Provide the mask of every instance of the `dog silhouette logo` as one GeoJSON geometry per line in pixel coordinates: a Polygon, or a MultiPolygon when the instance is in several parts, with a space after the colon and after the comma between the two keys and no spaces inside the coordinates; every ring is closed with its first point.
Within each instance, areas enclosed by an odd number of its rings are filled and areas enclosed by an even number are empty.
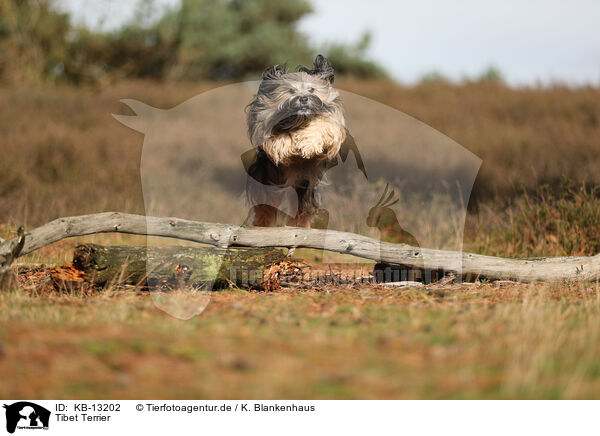
{"type": "Polygon", "coordinates": [[[22,401],[7,405],[2,405],[6,410],[6,428],[9,433],[14,433],[16,429],[48,429],[51,412],[43,407],[31,402],[22,401]]]}

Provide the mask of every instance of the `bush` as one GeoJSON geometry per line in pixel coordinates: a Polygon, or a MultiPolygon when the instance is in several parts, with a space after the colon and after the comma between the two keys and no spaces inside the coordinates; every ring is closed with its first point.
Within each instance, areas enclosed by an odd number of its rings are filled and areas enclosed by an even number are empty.
{"type": "Polygon", "coordinates": [[[55,11],[49,0],[1,0],[0,5],[0,79],[12,82],[23,82],[36,81],[43,77],[51,78],[60,72],[60,60],[66,56],[67,39],[70,28],[69,18],[66,14],[55,11]]]}
{"type": "MultiPolygon", "coordinates": [[[[319,50],[309,45],[305,36],[296,30],[296,23],[313,10],[308,0],[182,0],[179,9],[167,11],[154,24],[141,14],[136,20],[113,32],[98,32],[71,26],[68,15],[53,10],[51,0],[6,0],[1,3],[0,34],[0,78],[11,81],[20,81],[24,78],[39,80],[63,80],[78,84],[127,78],[184,79],[240,80],[255,76],[271,65],[286,62],[293,67],[299,64],[310,64],[319,50]]],[[[363,58],[370,38],[366,36],[355,45],[331,44],[325,51],[340,74],[361,77],[385,77],[384,69],[363,58]]]]}
{"type": "Polygon", "coordinates": [[[598,188],[589,188],[584,185],[576,187],[567,182],[563,182],[563,190],[552,190],[547,186],[542,187],[535,196],[524,193],[504,214],[498,214],[490,209],[482,211],[478,229],[469,239],[477,241],[473,246],[475,250],[488,254],[513,257],[594,255],[600,252],[600,192],[598,188]]]}

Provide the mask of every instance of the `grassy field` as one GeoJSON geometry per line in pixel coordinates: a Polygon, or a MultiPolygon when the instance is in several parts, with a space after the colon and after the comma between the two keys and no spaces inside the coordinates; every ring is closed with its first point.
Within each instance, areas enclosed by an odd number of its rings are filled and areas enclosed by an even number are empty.
{"type": "MultiPolygon", "coordinates": [[[[143,136],[112,119],[112,113],[132,113],[118,101],[124,98],[138,99],[157,108],[170,108],[218,85],[214,84],[166,84],[138,81],[118,84],[105,89],[62,87],[19,87],[2,89],[0,96],[0,124],[4,127],[0,151],[5,158],[0,161],[0,223],[38,225],[54,217],[106,210],[140,212],[144,210],[139,173],[143,136]]],[[[493,207],[494,212],[503,212],[523,190],[535,195],[546,184],[555,192],[562,192],[561,186],[566,179],[577,187],[584,183],[589,187],[599,186],[600,179],[600,88],[560,88],[514,90],[495,83],[476,83],[457,86],[431,83],[409,88],[386,82],[367,82],[341,81],[337,87],[382,102],[422,121],[461,144],[483,160],[468,207],[474,212],[482,202],[493,207]]],[[[208,152],[220,158],[222,143],[213,140],[208,152]]],[[[197,168],[210,174],[213,166],[198,161],[197,168]]],[[[222,166],[218,170],[240,170],[232,164],[222,166]]],[[[239,167],[239,158],[232,159],[239,167]]]]}
{"type": "MultiPolygon", "coordinates": [[[[598,283],[517,284],[484,282],[468,285],[435,285],[407,288],[325,286],[319,289],[262,293],[231,289],[212,293],[207,310],[192,320],[182,322],[156,309],[149,295],[130,289],[109,289],[104,292],[37,292],[10,285],[0,289],[0,398],[552,398],[596,398],[600,397],[600,288],[598,283]]],[[[484,159],[468,209],[464,246],[469,251],[511,257],[597,254],[600,250],[600,89],[592,88],[510,89],[496,83],[474,83],[456,86],[429,82],[410,88],[383,82],[342,82],[337,86],[382,102],[424,121],[484,159]]],[[[31,228],[60,216],[113,210],[144,213],[140,174],[142,136],[114,121],[110,113],[128,113],[118,99],[136,98],[163,109],[171,107],[215,85],[159,84],[139,81],[119,84],[107,89],[60,87],[17,87],[0,91],[0,123],[3,127],[0,167],[0,238],[12,237],[18,224],[31,228]]],[[[98,236],[60,242],[19,260],[28,263],[60,264],[69,261],[77,242],[145,244],[145,238],[98,236]]],[[[198,168],[210,177],[233,168],[198,161],[198,168]]],[[[220,160],[223,151],[216,147],[207,151],[220,160]]],[[[319,258],[302,252],[311,263],[319,258]]]]}
{"type": "Polygon", "coordinates": [[[597,398],[600,393],[600,339],[600,288],[596,285],[487,285],[401,289],[367,288],[320,291],[261,293],[232,290],[216,292],[203,315],[183,323],[157,310],[148,296],[108,292],[92,296],[76,295],[29,296],[19,291],[0,293],[1,398],[321,398],[597,398]]]}

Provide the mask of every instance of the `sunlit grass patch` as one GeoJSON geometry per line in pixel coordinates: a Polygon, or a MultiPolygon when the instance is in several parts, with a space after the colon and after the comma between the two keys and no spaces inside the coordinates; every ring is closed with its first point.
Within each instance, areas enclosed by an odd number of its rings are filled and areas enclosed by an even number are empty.
{"type": "Polygon", "coordinates": [[[20,397],[29,393],[26,380],[43,372],[51,381],[37,396],[112,397],[133,398],[141,396],[172,398],[183,396],[206,398],[294,398],[593,398],[600,393],[597,363],[600,356],[600,290],[597,284],[567,284],[498,286],[493,284],[449,287],[441,299],[427,289],[404,290],[374,287],[367,292],[353,290],[262,293],[227,290],[215,293],[204,314],[185,322],[170,317],[154,307],[148,295],[32,297],[20,291],[0,293],[0,341],[4,353],[0,360],[0,372],[17,382],[0,385],[0,396],[20,397]]]}

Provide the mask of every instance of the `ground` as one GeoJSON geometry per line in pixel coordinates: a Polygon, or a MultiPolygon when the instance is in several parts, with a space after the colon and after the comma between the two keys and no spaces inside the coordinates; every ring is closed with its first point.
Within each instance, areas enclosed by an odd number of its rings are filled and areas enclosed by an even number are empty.
{"type": "MultiPolygon", "coordinates": [[[[149,294],[127,288],[90,292],[36,292],[13,286],[0,287],[0,398],[478,398],[596,398],[600,397],[600,285],[596,283],[513,284],[484,282],[471,285],[436,285],[408,288],[362,286],[259,292],[230,289],[212,293],[210,303],[202,314],[186,322],[173,318],[156,308],[149,294]]],[[[340,80],[336,86],[391,106],[432,126],[484,160],[468,203],[464,241],[465,251],[508,257],[595,255],[600,252],[600,88],[592,87],[569,88],[561,85],[513,89],[498,83],[424,83],[409,87],[383,81],[340,80]]],[[[110,114],[131,114],[119,99],[134,98],[158,108],[168,109],[218,84],[129,81],[102,88],[39,85],[6,87],[0,93],[0,124],[3,130],[0,165],[0,238],[12,238],[17,227],[33,228],[61,216],[110,211],[145,213],[139,170],[144,136],[118,123],[110,114]]],[[[218,129],[206,142],[208,159],[190,163],[194,173],[202,173],[221,201],[211,206],[226,213],[227,200],[241,195],[221,179],[241,174],[240,154],[227,152],[218,129]]],[[[105,235],[62,241],[19,259],[19,263],[57,265],[70,261],[76,242],[144,245],[143,237],[113,238],[105,235]]],[[[384,156],[395,156],[393,149],[381,150],[372,163],[384,175],[398,171],[384,156]]],[[[317,266],[318,258],[298,253],[317,266]]]]}
{"type": "Polygon", "coordinates": [[[596,398],[600,393],[600,316],[600,286],[596,283],[519,284],[505,282],[399,288],[369,285],[348,287],[331,285],[315,290],[280,290],[272,293],[230,289],[213,292],[205,312],[187,322],[169,316],[156,307],[148,293],[129,288],[111,289],[101,292],[60,291],[39,293],[17,289],[0,293],[0,398],[172,398],[260,398],[271,399],[294,398],[361,398],[596,398]]]}

